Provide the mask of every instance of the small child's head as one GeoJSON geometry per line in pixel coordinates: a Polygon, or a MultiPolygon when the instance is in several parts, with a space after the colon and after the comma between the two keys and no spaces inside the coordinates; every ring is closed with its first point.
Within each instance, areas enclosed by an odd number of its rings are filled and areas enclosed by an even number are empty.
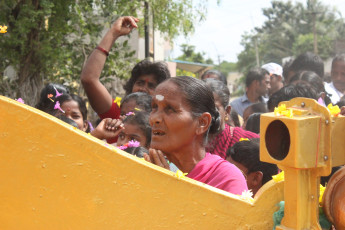
{"type": "Polygon", "coordinates": [[[139,109],[140,111],[151,112],[152,109],[151,106],[152,97],[146,93],[140,92],[134,92],[136,93],[132,93],[126,96],[122,99],[120,108],[121,110],[121,115],[125,115],[129,113],[130,112],[135,112],[139,109]]]}
{"type": "Polygon", "coordinates": [[[53,83],[49,83],[42,89],[40,94],[40,98],[35,107],[36,108],[40,110],[45,112],[49,111],[52,101],[50,100],[54,100],[55,101],[57,94],[57,93],[62,94],[69,94],[69,90],[64,86],[60,84],[53,83]],[[48,97],[48,95],[51,95],[51,97],[48,97]]]}
{"type": "Polygon", "coordinates": [[[123,150],[126,152],[132,154],[130,155],[134,155],[140,158],[144,158],[144,153],[149,153],[149,150],[144,147],[140,146],[138,147],[129,147],[123,150]]]}
{"type": "Polygon", "coordinates": [[[50,110],[52,115],[56,116],[63,115],[77,123],[79,129],[86,132],[89,132],[89,126],[87,120],[87,110],[86,105],[83,99],[80,97],[76,95],[72,94],[64,94],[57,98],[55,102],[51,102],[50,110]],[[54,108],[56,102],[60,102],[60,107],[64,112],[64,113],[59,110],[55,109],[54,108]]]}
{"type": "Polygon", "coordinates": [[[227,150],[227,156],[226,160],[235,165],[242,171],[245,176],[247,181],[248,189],[252,190],[254,195],[258,191],[260,187],[270,180],[272,179],[272,175],[278,174],[278,167],[274,164],[263,162],[260,161],[259,152],[259,138],[255,138],[247,141],[242,141],[235,143],[232,147],[227,150]]]}
{"type": "Polygon", "coordinates": [[[244,122],[242,127],[245,128],[247,123],[247,121],[250,115],[254,113],[264,113],[268,112],[267,105],[266,103],[258,102],[260,103],[255,103],[249,106],[244,110],[243,115],[243,122],[244,122]]]}
{"type": "Polygon", "coordinates": [[[260,118],[262,113],[254,113],[250,115],[247,120],[244,129],[251,132],[258,134],[260,133],[260,118]]]}
{"type": "Polygon", "coordinates": [[[118,135],[117,146],[120,146],[125,144],[132,140],[135,140],[141,143],[139,145],[144,147],[149,148],[151,140],[151,127],[149,123],[149,113],[145,112],[137,111],[130,115],[129,115],[123,120],[124,128],[118,135]]]}
{"type": "Polygon", "coordinates": [[[59,115],[55,117],[57,118],[72,126],[76,128],[78,128],[78,127],[77,123],[73,120],[69,118],[65,117],[67,116],[62,115],[59,115]]]}

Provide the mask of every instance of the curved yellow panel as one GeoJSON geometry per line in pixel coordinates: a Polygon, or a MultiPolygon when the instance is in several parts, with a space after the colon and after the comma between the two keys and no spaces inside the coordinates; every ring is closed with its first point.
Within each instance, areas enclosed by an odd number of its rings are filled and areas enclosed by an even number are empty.
{"type": "Polygon", "coordinates": [[[102,142],[38,110],[7,98],[0,96],[0,229],[259,229],[273,229],[272,215],[277,209],[276,204],[283,199],[283,184],[271,181],[262,188],[254,205],[238,199],[235,195],[216,189],[190,179],[178,179],[173,173],[106,145],[102,142]]]}

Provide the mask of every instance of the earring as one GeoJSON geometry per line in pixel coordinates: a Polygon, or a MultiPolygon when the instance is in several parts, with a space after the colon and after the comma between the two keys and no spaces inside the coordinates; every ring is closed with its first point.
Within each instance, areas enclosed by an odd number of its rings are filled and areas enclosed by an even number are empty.
{"type": "Polygon", "coordinates": [[[229,119],[227,115],[225,118],[225,121],[228,121],[229,119]]]}

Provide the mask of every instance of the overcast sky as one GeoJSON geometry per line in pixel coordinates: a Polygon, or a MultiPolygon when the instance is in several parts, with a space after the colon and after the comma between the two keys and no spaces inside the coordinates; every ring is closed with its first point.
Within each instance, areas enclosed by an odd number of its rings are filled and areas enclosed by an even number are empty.
{"type": "MultiPolygon", "coordinates": [[[[271,6],[271,0],[243,0],[239,1],[231,0],[221,0],[220,6],[216,4],[217,0],[209,0],[208,11],[206,21],[203,22],[196,26],[195,33],[187,38],[179,36],[174,44],[174,48],[172,52],[172,58],[175,58],[181,55],[180,45],[185,43],[196,46],[196,52],[206,52],[206,58],[211,57],[217,64],[219,57],[221,62],[224,60],[233,62],[237,62],[237,56],[244,48],[240,45],[241,35],[257,26],[261,26],[265,20],[265,18],[262,13],[262,8],[266,8],[271,6]]],[[[337,7],[345,18],[345,0],[321,0],[326,4],[337,7]]],[[[303,3],[307,1],[299,1],[303,3]]]]}

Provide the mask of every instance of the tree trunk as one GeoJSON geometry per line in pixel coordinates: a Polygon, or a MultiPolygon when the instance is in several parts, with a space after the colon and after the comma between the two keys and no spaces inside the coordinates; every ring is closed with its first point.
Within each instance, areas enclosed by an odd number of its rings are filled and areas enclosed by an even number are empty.
{"type": "MultiPolygon", "coordinates": [[[[27,50],[27,54],[23,56],[22,60],[20,62],[18,72],[18,81],[17,97],[21,97],[25,102],[27,104],[33,106],[38,102],[40,92],[43,87],[43,71],[44,67],[42,65],[41,58],[39,54],[40,48],[40,29],[42,26],[44,21],[43,17],[39,19],[37,28],[32,28],[30,32],[26,35],[28,39],[26,43],[27,50]]],[[[32,4],[36,10],[40,10],[41,8],[38,0],[32,0],[32,4]]]]}

